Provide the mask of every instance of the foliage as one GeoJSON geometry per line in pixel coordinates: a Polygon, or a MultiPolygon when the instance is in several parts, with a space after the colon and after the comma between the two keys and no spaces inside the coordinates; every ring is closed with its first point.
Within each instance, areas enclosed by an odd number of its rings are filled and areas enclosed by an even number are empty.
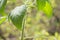
{"type": "Polygon", "coordinates": [[[7,0],[0,0],[0,14],[4,15],[3,12],[4,14],[4,10],[6,6],[7,0]]]}
{"type": "Polygon", "coordinates": [[[19,6],[12,10],[10,14],[9,13],[9,17],[14,25],[20,30],[21,30],[22,26],[22,22],[26,13],[26,5],[22,5],[20,6],[19,6]]]}
{"type": "MultiPolygon", "coordinates": [[[[26,7],[22,6],[21,7],[17,7],[13,10],[12,11],[9,16],[10,16],[10,18],[15,26],[19,29],[21,29],[22,25],[22,21],[24,17],[25,13],[26,7]],[[20,19],[19,20],[19,18],[20,18],[20,19]]],[[[48,0],[42,1],[44,0],[36,0],[37,2],[37,6],[38,10],[40,10],[44,11],[47,17],[50,18],[52,15],[52,8],[48,0]]],[[[7,1],[8,0],[5,0],[1,1],[2,5],[1,4],[2,9],[1,7],[1,13],[2,11],[5,7],[5,5],[7,1]]],[[[28,7],[30,6],[25,5],[28,7]]],[[[28,0],[28,2],[29,2],[29,1],[28,0]]],[[[26,2],[26,4],[27,4],[27,3],[26,2]]]]}
{"type": "MultiPolygon", "coordinates": [[[[8,19],[11,20],[11,22],[16,26],[17,29],[19,29],[20,31],[23,31],[21,30],[22,29],[24,30],[23,28],[23,25],[28,27],[27,28],[26,27],[24,27],[25,29],[25,33],[28,35],[27,33],[31,34],[31,35],[34,35],[34,37],[31,38],[36,38],[34,40],[45,40],[45,39],[48,39],[48,40],[54,40],[54,39],[58,39],[59,40],[59,38],[60,36],[57,38],[58,35],[58,33],[55,36],[50,36],[48,32],[46,32],[45,30],[41,30],[41,28],[39,26],[41,26],[42,23],[40,24],[38,23],[37,22],[40,22],[40,18],[42,18],[44,21],[47,21],[47,20],[45,20],[47,16],[48,18],[52,18],[53,15],[52,14],[53,14],[53,9],[51,3],[49,2],[49,0],[36,0],[36,3],[35,0],[33,1],[32,0],[26,0],[26,2],[24,0],[25,4],[20,5],[15,8],[10,12],[9,15],[6,16],[5,15],[0,17],[0,24],[2,24],[4,21],[8,19]],[[26,19],[28,21],[28,24],[24,25],[24,21],[26,21],[24,20],[25,15],[28,15],[29,16],[29,18],[27,16],[26,19]],[[34,17],[31,16],[30,14],[32,14],[32,15],[40,16],[38,18],[37,22],[36,22],[36,19],[37,17],[34,16],[34,17]],[[41,16],[41,14],[40,11],[43,11],[44,13],[42,13],[42,14],[45,14],[45,16],[41,16]],[[37,10],[35,11],[35,10],[33,10],[33,13],[31,12],[32,11],[32,8],[36,9],[37,8],[37,10]],[[26,33],[26,31],[29,31],[26,33]],[[38,25],[37,27],[36,24],[38,25]],[[36,14],[34,12],[36,12],[36,14]],[[43,19],[43,17],[45,18],[43,19]],[[32,23],[30,21],[32,21],[32,23]],[[39,35],[38,37],[37,35],[39,35]],[[29,33],[32,32],[32,33],[29,33]],[[32,20],[32,19],[34,19],[32,20]],[[34,24],[32,25],[32,24],[34,24]],[[34,29],[32,30],[32,29],[34,29]],[[30,8],[30,9],[29,9],[30,8]],[[37,12],[36,12],[37,11],[37,12]],[[30,13],[30,14],[29,14],[30,13]],[[7,17],[8,17],[8,18],[7,17]],[[24,21],[23,20],[24,20],[24,21]],[[29,25],[30,24],[30,25],[29,25]],[[33,25],[34,25],[34,26],[33,25]],[[31,26],[31,27],[30,26],[31,26]],[[32,26],[33,26],[33,27],[32,26]],[[32,27],[32,28],[31,27],[32,27]],[[36,31],[37,30],[37,31],[36,31]],[[40,30],[40,31],[39,30],[40,30]],[[47,37],[47,38],[46,38],[47,37]]],[[[6,3],[9,3],[7,2],[8,0],[4,0],[4,2],[3,2],[2,6],[1,6],[2,8],[0,9],[0,14],[2,14],[2,15],[5,14],[5,13],[2,12],[4,11],[5,7],[6,6],[6,3]],[[3,10],[3,11],[2,10],[3,10]]],[[[9,0],[15,2],[13,4],[16,2],[16,0],[9,0]]],[[[48,25],[48,23],[46,22],[47,24],[43,25],[43,28],[45,25],[48,25]]],[[[23,37],[27,35],[23,35],[23,37]]],[[[45,22],[42,22],[45,23],[45,22]]],[[[10,30],[10,29],[8,28],[10,30]]],[[[41,20],[42,21],[42,20],[41,20]]],[[[10,26],[11,27],[11,26],[10,26]]],[[[13,29],[13,28],[12,28],[13,29]]]]}
{"type": "Polygon", "coordinates": [[[45,15],[49,18],[52,17],[53,12],[52,11],[53,9],[49,1],[50,0],[37,0],[37,4],[38,10],[40,10],[44,11],[45,15]]]}

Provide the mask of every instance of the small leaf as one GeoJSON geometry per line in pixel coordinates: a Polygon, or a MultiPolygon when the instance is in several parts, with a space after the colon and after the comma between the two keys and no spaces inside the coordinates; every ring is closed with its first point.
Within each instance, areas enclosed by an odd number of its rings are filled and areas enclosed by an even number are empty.
{"type": "Polygon", "coordinates": [[[47,0],[36,0],[38,10],[42,10],[44,7],[46,3],[46,1],[49,1],[47,0]]]}
{"type": "Polygon", "coordinates": [[[7,1],[8,0],[0,0],[0,13],[1,15],[4,11],[7,1]]]}
{"type": "Polygon", "coordinates": [[[51,18],[53,14],[52,10],[53,11],[51,4],[48,2],[46,2],[46,4],[44,8],[43,9],[44,12],[47,17],[50,18],[51,18]]]}
{"type": "Polygon", "coordinates": [[[24,17],[26,13],[26,6],[24,5],[20,5],[22,6],[19,6],[12,10],[10,14],[9,15],[10,18],[12,22],[16,27],[16,28],[21,30],[22,28],[22,24],[24,17]]]}
{"type": "Polygon", "coordinates": [[[4,17],[0,17],[0,24],[1,24],[5,21],[7,17],[5,15],[4,17]]]}

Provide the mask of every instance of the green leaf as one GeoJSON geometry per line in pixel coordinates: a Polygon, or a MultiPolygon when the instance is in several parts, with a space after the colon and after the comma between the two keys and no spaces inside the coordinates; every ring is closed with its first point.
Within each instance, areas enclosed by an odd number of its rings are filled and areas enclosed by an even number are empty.
{"type": "Polygon", "coordinates": [[[51,18],[53,13],[52,10],[53,10],[52,6],[49,1],[50,0],[39,0],[35,1],[37,2],[37,7],[39,11],[42,10],[47,17],[50,18],[51,18]]]}
{"type": "Polygon", "coordinates": [[[41,10],[45,7],[46,1],[49,1],[47,0],[36,0],[38,10],[40,11],[41,10]]]}
{"type": "Polygon", "coordinates": [[[1,15],[4,11],[7,1],[8,0],[0,0],[0,13],[1,15]]]}
{"type": "Polygon", "coordinates": [[[51,18],[53,14],[53,9],[50,3],[48,2],[46,2],[46,4],[44,8],[43,9],[43,10],[45,14],[48,18],[51,18]]]}
{"type": "Polygon", "coordinates": [[[7,17],[5,16],[1,17],[0,18],[0,25],[5,21],[7,17]]]}
{"type": "Polygon", "coordinates": [[[22,5],[20,6],[19,6],[12,10],[10,14],[9,15],[10,18],[12,22],[16,27],[16,28],[21,30],[22,28],[22,24],[24,17],[26,13],[26,5],[22,5]]]}

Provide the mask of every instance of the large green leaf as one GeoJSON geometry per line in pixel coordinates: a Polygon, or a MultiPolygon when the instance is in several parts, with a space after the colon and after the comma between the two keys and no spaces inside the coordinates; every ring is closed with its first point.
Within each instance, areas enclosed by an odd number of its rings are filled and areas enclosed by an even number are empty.
{"type": "Polygon", "coordinates": [[[4,11],[7,1],[8,0],[0,0],[0,13],[1,15],[4,11]]]}
{"type": "Polygon", "coordinates": [[[26,13],[26,6],[24,5],[20,5],[22,6],[19,6],[12,10],[10,14],[9,15],[10,18],[12,22],[17,28],[18,29],[22,30],[20,29],[22,29],[22,24],[24,17],[26,13]]]}

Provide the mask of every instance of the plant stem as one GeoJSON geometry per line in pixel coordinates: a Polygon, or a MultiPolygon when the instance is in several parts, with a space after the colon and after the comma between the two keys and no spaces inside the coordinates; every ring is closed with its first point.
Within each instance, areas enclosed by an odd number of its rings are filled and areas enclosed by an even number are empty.
{"type": "Polygon", "coordinates": [[[22,29],[22,33],[21,40],[24,40],[24,28],[25,24],[24,26],[25,22],[25,17],[23,20],[22,29]]]}

